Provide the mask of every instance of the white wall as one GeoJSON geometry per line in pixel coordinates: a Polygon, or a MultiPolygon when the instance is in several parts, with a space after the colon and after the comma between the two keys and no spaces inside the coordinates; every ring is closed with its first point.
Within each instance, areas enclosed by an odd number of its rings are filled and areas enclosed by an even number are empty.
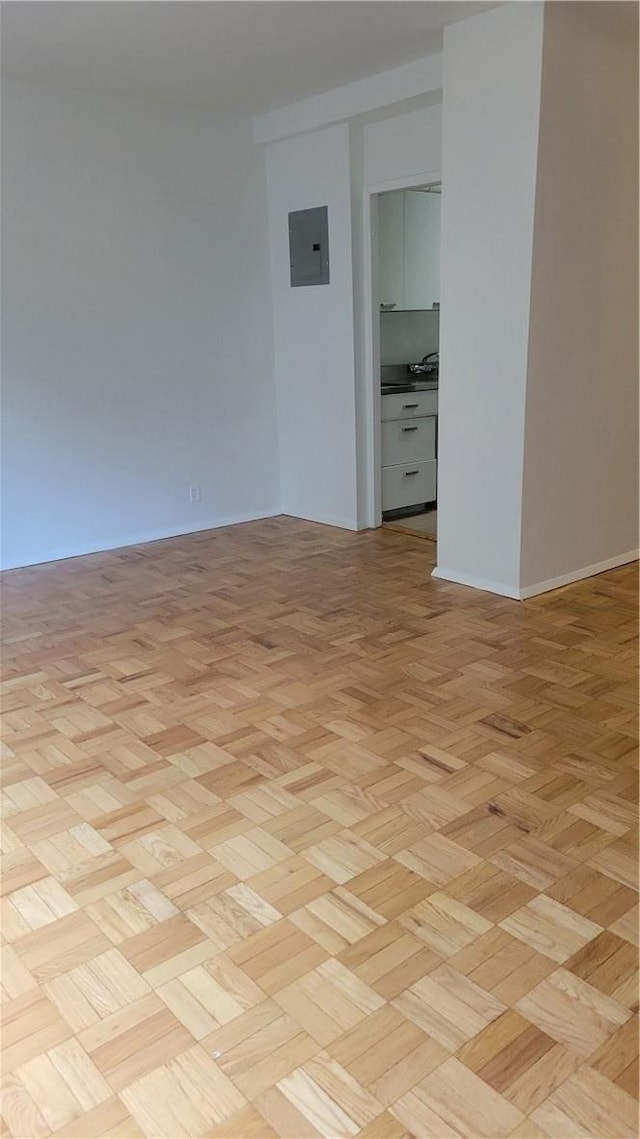
{"type": "Polygon", "coordinates": [[[383,184],[405,178],[415,185],[439,175],[441,166],[442,120],[441,91],[435,103],[366,123],[363,128],[364,141],[363,156],[363,181],[365,185],[383,184]]]}
{"type": "MultiPolygon", "coordinates": [[[[622,558],[636,543],[635,358],[635,229],[630,213],[637,167],[633,115],[637,102],[628,56],[623,53],[604,10],[633,11],[633,5],[548,4],[524,2],[502,6],[445,29],[443,115],[439,104],[439,59],[401,76],[391,72],[262,117],[255,124],[257,140],[297,136],[268,148],[280,428],[285,510],[345,525],[376,525],[380,503],[369,493],[378,478],[379,402],[376,371],[377,301],[368,238],[376,226],[376,192],[443,178],[438,575],[518,598],[537,589],[545,576],[574,573],[589,560],[622,558]],[[332,226],[342,234],[337,290],[289,290],[285,211],[325,200],[334,202],[332,226]],[[560,32],[554,59],[546,32],[573,16],[583,26],[572,68],[572,31],[560,32]],[[544,36],[546,94],[542,122],[545,136],[555,122],[555,142],[539,136],[544,36]],[[324,122],[340,120],[345,125],[301,135],[324,122]],[[302,443],[293,427],[313,422],[302,443]],[[355,380],[355,459],[352,397],[355,380]],[[346,219],[351,192],[351,236],[346,219]],[[536,203],[539,141],[541,170],[536,203]],[[349,349],[355,347],[355,374],[349,349]]],[[[636,48],[635,30],[627,27],[626,51],[636,48]]]]}
{"type": "Polygon", "coordinates": [[[254,136],[257,142],[266,143],[318,129],[327,125],[354,119],[372,112],[378,117],[387,107],[422,99],[426,92],[438,92],[442,85],[441,54],[435,53],[420,59],[319,94],[282,108],[267,112],[254,120],[254,136]]]}
{"type": "Polygon", "coordinates": [[[376,511],[369,492],[376,478],[374,427],[377,419],[371,353],[372,288],[368,223],[365,213],[365,185],[406,177],[411,185],[440,174],[440,117],[441,58],[436,55],[258,117],[253,124],[256,141],[265,143],[269,207],[275,359],[278,405],[282,509],[286,513],[353,528],[376,524],[376,511]],[[290,289],[286,213],[321,204],[329,204],[331,285],[290,289]]]}
{"type": "Polygon", "coordinates": [[[276,512],[278,487],[264,171],[261,152],[252,144],[251,122],[6,83],[3,100],[3,564],[10,566],[38,562],[276,512]],[[188,485],[201,484],[201,503],[189,505],[188,485]]]}
{"type": "Polygon", "coordinates": [[[269,145],[266,149],[274,329],[275,367],[278,409],[282,511],[287,514],[349,528],[357,528],[355,403],[350,158],[348,125],[339,125],[269,145]],[[288,212],[324,205],[328,206],[330,284],[291,288],[288,240],[288,212]]]}
{"type": "Polygon", "coordinates": [[[519,595],[523,451],[531,272],[542,57],[543,4],[517,3],[504,6],[445,28],[444,52],[442,246],[442,284],[440,334],[438,567],[435,576],[519,595]]]}
{"type": "Polygon", "coordinates": [[[535,224],[525,448],[521,585],[528,591],[559,578],[574,577],[635,557],[638,540],[638,6],[615,3],[556,3],[546,9],[537,197],[535,224]]]}

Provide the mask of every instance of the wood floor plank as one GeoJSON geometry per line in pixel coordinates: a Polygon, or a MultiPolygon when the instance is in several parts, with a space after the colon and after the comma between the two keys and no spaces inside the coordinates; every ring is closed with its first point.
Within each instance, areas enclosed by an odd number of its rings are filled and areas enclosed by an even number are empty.
{"type": "Polygon", "coordinates": [[[532,1113],[533,1122],[540,1124],[548,1133],[561,1137],[590,1135],[606,1138],[612,1135],[631,1138],[637,1134],[637,1103],[628,1095],[598,1073],[582,1068],[568,1079],[532,1113]]]}
{"type": "Polygon", "coordinates": [[[559,1042],[573,1049],[577,1054],[587,1058],[621,1025],[630,1017],[629,1010],[595,989],[580,978],[564,969],[558,969],[548,978],[516,1003],[516,1007],[526,1017],[559,1042]]]}
{"type": "Polygon", "coordinates": [[[430,578],[436,547],[386,530],[353,533],[282,517],[6,573],[3,579],[4,758],[2,770],[2,1135],[13,1138],[317,1139],[408,1139],[413,1136],[533,1139],[633,1137],[637,1105],[637,566],[626,566],[528,601],[516,602],[430,578]]]}
{"type": "Polygon", "coordinates": [[[507,1136],[524,1118],[521,1112],[491,1088],[459,1061],[451,1058],[420,1082],[415,1089],[396,1103],[391,1110],[406,1126],[413,1115],[413,1095],[419,1102],[416,1118],[423,1118],[426,1129],[422,1134],[475,1136],[481,1129],[486,1135],[507,1136]]]}

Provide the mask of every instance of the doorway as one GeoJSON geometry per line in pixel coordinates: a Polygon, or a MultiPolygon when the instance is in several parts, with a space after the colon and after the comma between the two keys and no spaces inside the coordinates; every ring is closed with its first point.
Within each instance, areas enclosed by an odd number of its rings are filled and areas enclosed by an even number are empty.
{"type": "Polygon", "coordinates": [[[392,515],[383,516],[382,527],[385,529],[405,534],[409,536],[437,543],[437,502],[424,504],[424,507],[412,511],[402,512],[396,516],[392,515]]]}
{"type": "Polygon", "coordinates": [[[437,476],[440,292],[440,208],[442,187],[439,175],[413,184],[369,188],[364,206],[370,222],[370,339],[371,421],[370,504],[373,524],[435,543],[437,536],[437,476]]]}

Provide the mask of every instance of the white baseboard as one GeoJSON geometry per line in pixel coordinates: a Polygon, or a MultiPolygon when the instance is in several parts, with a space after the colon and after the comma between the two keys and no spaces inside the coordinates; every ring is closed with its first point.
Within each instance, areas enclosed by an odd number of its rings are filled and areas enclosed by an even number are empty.
{"type": "Polygon", "coordinates": [[[193,534],[237,524],[274,517],[282,513],[279,508],[265,512],[242,514],[219,518],[184,527],[172,527],[130,535],[121,536],[116,540],[110,540],[105,544],[93,545],[89,547],[62,547],[48,552],[46,556],[37,556],[29,559],[6,563],[0,567],[3,571],[59,561],[71,558],[123,548],[186,535],[193,534]]]}
{"type": "Polygon", "coordinates": [[[524,599],[543,593],[548,592],[621,566],[636,561],[640,555],[640,550],[636,549],[562,575],[528,586],[521,588],[520,597],[524,599]]]}
{"type": "Polygon", "coordinates": [[[282,510],[281,513],[288,517],[290,517],[347,530],[354,532],[365,528],[353,520],[349,520],[329,515],[324,515],[305,513],[298,513],[294,514],[286,510],[282,510]]]}
{"type": "Polygon", "coordinates": [[[503,583],[451,571],[444,567],[437,565],[432,572],[431,576],[438,579],[507,597],[516,600],[521,600],[520,591],[503,583]]]}
{"type": "Polygon", "coordinates": [[[634,550],[532,585],[519,588],[512,587],[505,584],[452,571],[437,565],[430,575],[435,578],[507,597],[516,600],[524,600],[562,587],[635,561],[640,555],[640,550],[634,550]]]}

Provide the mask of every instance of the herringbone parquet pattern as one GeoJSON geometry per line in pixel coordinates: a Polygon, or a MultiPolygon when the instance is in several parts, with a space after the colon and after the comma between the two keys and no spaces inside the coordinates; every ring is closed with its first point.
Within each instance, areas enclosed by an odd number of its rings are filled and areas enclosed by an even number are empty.
{"type": "Polygon", "coordinates": [[[636,1132],[637,995],[635,569],[631,566],[522,604],[430,580],[431,544],[388,532],[353,534],[282,518],[6,574],[4,585],[3,997],[4,1001],[4,1134],[14,1136],[227,1137],[480,1137],[633,1136],[636,1132]]]}

